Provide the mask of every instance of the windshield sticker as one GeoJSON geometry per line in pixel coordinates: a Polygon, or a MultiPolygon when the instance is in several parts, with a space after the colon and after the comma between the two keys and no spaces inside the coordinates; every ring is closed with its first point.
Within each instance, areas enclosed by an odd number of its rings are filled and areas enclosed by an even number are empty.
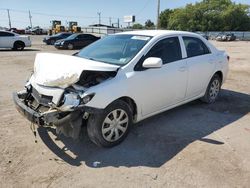
{"type": "Polygon", "coordinates": [[[142,40],[146,41],[150,39],[150,37],[144,36],[134,36],[130,39],[138,40],[142,40]]]}
{"type": "Polygon", "coordinates": [[[121,58],[119,61],[124,63],[126,60],[126,58],[121,58]]]}

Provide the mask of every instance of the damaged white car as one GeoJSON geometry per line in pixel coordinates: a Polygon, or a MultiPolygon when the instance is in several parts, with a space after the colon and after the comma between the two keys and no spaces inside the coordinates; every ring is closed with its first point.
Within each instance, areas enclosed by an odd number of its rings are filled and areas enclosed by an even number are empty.
{"type": "Polygon", "coordinates": [[[58,132],[77,139],[83,125],[87,123],[87,129],[90,139],[99,146],[110,147],[119,144],[127,135],[132,124],[151,116],[180,105],[199,98],[208,103],[213,103],[218,96],[222,84],[225,80],[228,70],[228,62],[229,58],[224,51],[219,51],[205,39],[197,34],[186,32],[153,30],[155,31],[133,31],[107,36],[83,49],[73,56],[45,53],[37,54],[34,66],[34,72],[26,85],[24,90],[13,94],[14,101],[19,112],[26,116],[29,120],[41,126],[55,126],[58,132]]]}

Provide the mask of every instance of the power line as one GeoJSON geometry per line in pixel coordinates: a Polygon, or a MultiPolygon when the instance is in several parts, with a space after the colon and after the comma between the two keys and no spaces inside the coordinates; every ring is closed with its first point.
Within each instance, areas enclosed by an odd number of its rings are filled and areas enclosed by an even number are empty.
{"type": "MultiPolygon", "coordinates": [[[[44,13],[40,12],[36,12],[30,11],[32,14],[46,16],[54,17],[71,18],[69,17],[74,18],[79,18],[94,19],[99,18],[99,16],[82,16],[72,15],[68,15],[52,14],[44,13]]],[[[27,11],[23,10],[16,9],[0,8],[0,10],[7,10],[7,9],[14,12],[27,13],[27,11]]],[[[116,19],[119,17],[102,16],[102,18],[109,19],[109,18],[116,19]]]]}
{"type": "Polygon", "coordinates": [[[134,14],[137,16],[141,14],[148,5],[151,0],[148,0],[144,5],[137,13],[138,14],[134,14]]]}

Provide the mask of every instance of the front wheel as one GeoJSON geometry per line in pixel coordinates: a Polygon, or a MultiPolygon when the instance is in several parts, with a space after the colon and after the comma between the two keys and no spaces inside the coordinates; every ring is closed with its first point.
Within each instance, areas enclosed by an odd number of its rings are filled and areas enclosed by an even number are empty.
{"type": "Polygon", "coordinates": [[[95,143],[97,145],[103,147],[111,147],[117,145],[123,141],[126,137],[129,131],[129,129],[132,123],[132,112],[130,107],[128,104],[121,100],[116,100],[118,101],[115,101],[106,108],[105,108],[103,113],[91,115],[88,120],[87,129],[88,135],[91,141],[95,143]]]}
{"type": "Polygon", "coordinates": [[[222,81],[219,75],[217,74],[215,74],[210,81],[205,94],[201,99],[202,101],[207,103],[210,104],[215,102],[218,97],[221,87],[222,81]]]}

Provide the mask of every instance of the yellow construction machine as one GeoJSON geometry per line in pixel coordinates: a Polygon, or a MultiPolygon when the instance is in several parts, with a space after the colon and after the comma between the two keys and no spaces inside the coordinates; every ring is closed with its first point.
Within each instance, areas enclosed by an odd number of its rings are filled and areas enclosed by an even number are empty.
{"type": "Polygon", "coordinates": [[[79,27],[77,22],[73,21],[69,21],[71,22],[68,22],[68,32],[77,33],[81,33],[81,27],[79,27]]]}
{"type": "Polygon", "coordinates": [[[62,32],[65,32],[65,27],[61,25],[61,21],[57,20],[53,20],[51,21],[52,25],[51,30],[50,28],[49,33],[50,35],[55,34],[62,32]]]}

